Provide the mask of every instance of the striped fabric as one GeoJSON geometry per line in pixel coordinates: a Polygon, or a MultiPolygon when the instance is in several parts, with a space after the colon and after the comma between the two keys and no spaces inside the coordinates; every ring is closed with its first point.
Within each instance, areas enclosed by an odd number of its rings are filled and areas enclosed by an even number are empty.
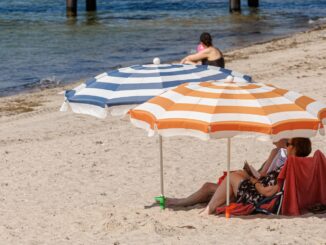
{"type": "MultiPolygon", "coordinates": [[[[159,65],[137,65],[101,74],[72,90],[65,91],[65,101],[61,109],[62,111],[66,111],[69,105],[74,112],[92,115],[101,118],[107,117],[107,107],[126,105],[135,105],[140,104],[160,94],[165,91],[177,86],[186,82],[199,82],[213,80],[229,80],[247,82],[251,82],[251,77],[225,69],[211,66],[197,65],[199,66],[175,64],[163,64],[159,65]]],[[[118,114],[123,114],[135,106],[127,106],[127,110],[118,110],[118,114]]],[[[111,114],[114,114],[111,109],[111,114]]]]}
{"type": "Polygon", "coordinates": [[[205,140],[212,138],[229,138],[240,134],[255,133],[269,136],[275,141],[283,138],[302,137],[310,137],[316,135],[318,129],[323,134],[323,126],[326,122],[326,105],[310,98],[294,92],[261,83],[208,82],[200,83],[189,83],[181,85],[174,89],[166,92],[131,110],[130,115],[132,123],[136,126],[147,130],[149,135],[153,135],[158,129],[159,134],[163,136],[186,135],[194,136],[205,140]]]}

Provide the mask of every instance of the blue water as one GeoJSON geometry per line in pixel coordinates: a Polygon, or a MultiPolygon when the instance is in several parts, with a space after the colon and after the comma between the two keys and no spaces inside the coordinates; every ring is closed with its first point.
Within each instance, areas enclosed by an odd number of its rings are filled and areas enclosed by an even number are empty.
{"type": "Polygon", "coordinates": [[[45,84],[49,86],[92,77],[100,73],[120,67],[136,64],[151,63],[154,57],[160,57],[162,62],[178,60],[195,49],[201,32],[208,31],[213,35],[215,45],[224,51],[248,45],[255,42],[268,40],[273,38],[308,29],[325,20],[326,12],[326,0],[260,0],[260,6],[258,10],[248,9],[246,0],[242,0],[242,14],[230,14],[228,10],[228,0],[162,0],[158,1],[148,0],[97,0],[97,13],[85,13],[85,0],[78,0],[78,17],[74,19],[67,19],[65,1],[51,0],[14,0],[8,1],[0,0],[0,94],[4,94],[8,91],[18,91],[45,84]]]}

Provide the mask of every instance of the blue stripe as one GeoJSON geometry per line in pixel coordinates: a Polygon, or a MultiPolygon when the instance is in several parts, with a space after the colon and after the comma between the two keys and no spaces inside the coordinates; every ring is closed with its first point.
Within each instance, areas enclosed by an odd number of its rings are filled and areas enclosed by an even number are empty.
{"type": "Polygon", "coordinates": [[[68,99],[74,96],[76,92],[75,90],[66,90],[65,93],[65,97],[68,99]]]}
{"type": "Polygon", "coordinates": [[[127,73],[117,70],[110,72],[107,73],[108,76],[115,77],[126,78],[131,77],[140,78],[157,77],[172,76],[179,75],[190,74],[199,72],[207,70],[207,66],[200,66],[202,67],[197,67],[193,69],[177,71],[169,72],[159,72],[159,71],[151,73],[127,73]]]}
{"type": "Polygon", "coordinates": [[[172,65],[156,66],[158,67],[152,66],[154,67],[148,67],[141,65],[136,65],[129,67],[135,70],[159,70],[157,69],[161,70],[177,68],[186,67],[185,65],[180,65],[172,64],[174,65],[170,64],[172,65]]]}
{"type": "Polygon", "coordinates": [[[67,98],[69,102],[78,103],[89,104],[99,106],[103,108],[105,108],[106,102],[107,104],[107,99],[102,97],[95,96],[81,95],[76,95],[78,96],[68,97],[67,98]]]}
{"type": "Polygon", "coordinates": [[[147,83],[125,84],[120,84],[110,83],[96,82],[91,84],[86,88],[92,88],[108,90],[113,91],[134,90],[149,89],[158,89],[174,87],[180,85],[184,83],[193,82],[203,82],[213,80],[217,80],[224,79],[228,76],[222,73],[218,74],[209,76],[201,78],[182,80],[177,80],[165,82],[155,83],[147,83]]]}
{"type": "Polygon", "coordinates": [[[250,83],[253,83],[252,78],[251,76],[245,75],[244,74],[243,78],[250,83]]]}
{"type": "Polygon", "coordinates": [[[134,96],[118,98],[108,100],[108,99],[102,97],[86,95],[78,95],[71,98],[68,98],[68,101],[74,103],[85,104],[89,104],[105,108],[105,106],[112,106],[123,105],[136,104],[140,104],[145,102],[154,97],[155,96],[134,96]]]}
{"type": "Polygon", "coordinates": [[[90,86],[91,86],[91,84],[97,81],[95,78],[93,78],[91,79],[86,81],[85,83],[87,87],[90,86]]]}
{"type": "Polygon", "coordinates": [[[137,104],[141,104],[156,96],[131,96],[129,97],[124,97],[120,98],[110,99],[109,103],[106,105],[111,106],[122,105],[137,104]]]}

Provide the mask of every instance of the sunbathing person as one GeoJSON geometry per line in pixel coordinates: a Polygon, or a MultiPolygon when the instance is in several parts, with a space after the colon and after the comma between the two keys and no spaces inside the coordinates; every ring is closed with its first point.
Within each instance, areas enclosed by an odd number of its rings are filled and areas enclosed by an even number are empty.
{"type": "Polygon", "coordinates": [[[212,38],[210,34],[206,32],[205,32],[201,34],[200,39],[200,44],[205,48],[199,52],[195,54],[189,55],[181,60],[182,65],[183,64],[198,64],[215,66],[224,68],[225,67],[225,63],[223,55],[221,51],[213,45],[212,40],[212,38]]]}
{"type": "MultiPolygon", "coordinates": [[[[277,182],[277,177],[282,167],[282,165],[259,179],[256,179],[252,177],[248,178],[239,172],[234,172],[230,174],[230,200],[243,203],[256,203],[260,201],[265,197],[273,196],[279,189],[277,182]]],[[[202,214],[213,214],[217,207],[225,205],[226,199],[226,179],[224,179],[220,185],[209,183],[205,183],[198,191],[186,198],[177,199],[167,198],[166,201],[167,206],[189,206],[205,202],[209,202],[207,206],[203,211],[202,214]]],[[[297,156],[304,157],[309,155],[311,151],[311,141],[307,138],[292,138],[287,143],[287,150],[288,156],[297,156]]]]}
{"type": "MultiPolygon", "coordinates": [[[[217,189],[218,185],[217,183],[207,182],[202,187],[199,191],[190,196],[186,198],[166,198],[166,206],[189,206],[197,204],[203,202],[208,202],[217,189]],[[203,200],[205,196],[208,200],[203,200]]],[[[283,165],[287,158],[286,151],[286,144],[289,139],[282,139],[278,141],[273,143],[276,147],[272,149],[266,161],[262,165],[259,171],[260,175],[263,176],[279,167],[279,166],[283,165]]],[[[243,170],[230,171],[239,175],[246,179],[250,176],[243,170]]],[[[224,175],[219,179],[219,183],[222,183],[222,181],[226,176],[226,172],[224,172],[224,175]]]]}
{"type": "MultiPolygon", "coordinates": [[[[264,176],[274,170],[278,167],[282,166],[285,162],[287,158],[287,151],[286,151],[288,139],[282,139],[280,140],[272,143],[276,146],[274,149],[272,149],[267,159],[262,165],[258,171],[261,177],[264,176]]],[[[250,177],[246,171],[244,170],[239,170],[235,171],[235,172],[242,175],[246,178],[250,177]]]]}

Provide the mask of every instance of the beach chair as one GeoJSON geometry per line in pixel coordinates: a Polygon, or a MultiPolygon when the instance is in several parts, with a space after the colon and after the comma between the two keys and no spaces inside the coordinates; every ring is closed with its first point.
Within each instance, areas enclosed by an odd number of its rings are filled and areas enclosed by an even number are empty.
{"type": "MultiPolygon", "coordinates": [[[[246,215],[250,214],[261,213],[270,215],[274,214],[291,215],[299,215],[309,211],[310,208],[316,205],[326,205],[326,159],[324,155],[321,151],[317,150],[312,157],[298,157],[290,156],[284,165],[278,177],[278,181],[280,186],[280,191],[273,196],[263,199],[260,203],[255,206],[252,204],[232,204],[233,208],[229,212],[233,215],[246,215]]],[[[226,207],[216,208],[216,213],[219,214],[225,212],[226,207]]]]}
{"type": "Polygon", "coordinates": [[[268,215],[279,215],[281,210],[283,198],[284,196],[284,185],[280,188],[282,189],[271,197],[267,197],[265,198],[260,202],[254,206],[254,210],[253,213],[260,213],[268,215]]]}

